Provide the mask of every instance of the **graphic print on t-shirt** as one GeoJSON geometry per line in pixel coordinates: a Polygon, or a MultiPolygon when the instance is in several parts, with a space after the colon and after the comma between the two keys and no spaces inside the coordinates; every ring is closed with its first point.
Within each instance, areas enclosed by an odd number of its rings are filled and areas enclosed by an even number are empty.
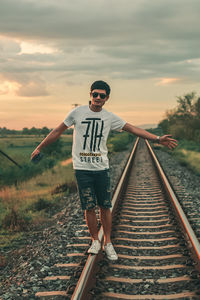
{"type": "Polygon", "coordinates": [[[64,120],[64,124],[68,127],[74,125],[73,140],[72,154],[73,160],[73,165],[74,169],[81,170],[104,170],[109,168],[109,163],[107,155],[108,151],[106,142],[109,134],[110,130],[121,130],[125,124],[123,120],[114,114],[105,110],[104,108],[99,112],[93,112],[88,105],[84,105],[76,108],[70,112],[64,120]]]}
{"type": "Polygon", "coordinates": [[[87,143],[89,143],[90,151],[96,152],[94,151],[100,151],[101,140],[102,140],[103,135],[104,121],[99,118],[86,118],[85,121],[80,122],[83,124],[87,124],[85,125],[86,127],[85,133],[83,136],[84,139],[83,144],[83,150],[87,149],[86,148],[87,143]]]}

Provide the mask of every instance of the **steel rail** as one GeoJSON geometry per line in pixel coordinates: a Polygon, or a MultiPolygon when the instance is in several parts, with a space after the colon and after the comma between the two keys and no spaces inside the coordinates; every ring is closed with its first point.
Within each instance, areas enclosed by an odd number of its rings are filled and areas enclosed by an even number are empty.
{"type": "MultiPolygon", "coordinates": [[[[90,299],[89,295],[88,293],[91,286],[95,280],[94,277],[95,270],[95,266],[101,255],[101,251],[98,255],[93,255],[89,254],[89,255],[84,268],[82,272],[73,294],[71,298],[71,300],[81,300],[90,299]]],[[[127,178],[131,164],[135,155],[135,152],[138,144],[139,138],[137,138],[133,148],[126,165],[124,169],[113,195],[112,200],[112,206],[111,210],[112,214],[116,207],[125,183],[125,179],[127,178]]],[[[101,226],[99,231],[98,234],[99,239],[102,244],[103,240],[103,227],[101,226]]]]}
{"type": "Polygon", "coordinates": [[[150,145],[148,141],[146,140],[145,140],[148,147],[149,151],[156,166],[156,168],[160,176],[164,188],[167,193],[168,197],[173,205],[174,210],[176,215],[177,216],[182,229],[183,229],[184,234],[188,243],[188,246],[191,251],[195,261],[197,270],[200,271],[200,244],[188,220],[176,196],[164,172],[150,145]]]}

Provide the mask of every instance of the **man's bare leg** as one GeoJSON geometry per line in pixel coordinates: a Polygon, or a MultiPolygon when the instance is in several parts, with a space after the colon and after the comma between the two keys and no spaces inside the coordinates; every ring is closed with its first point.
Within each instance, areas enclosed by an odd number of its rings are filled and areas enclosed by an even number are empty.
{"type": "Polygon", "coordinates": [[[101,206],[100,211],[100,215],[101,223],[103,227],[104,235],[104,245],[106,245],[106,244],[111,242],[111,233],[112,221],[112,217],[111,213],[110,208],[102,208],[101,206]]]}
{"type": "Polygon", "coordinates": [[[91,236],[93,240],[99,240],[98,235],[97,219],[95,209],[90,209],[92,210],[85,210],[85,217],[88,228],[91,236]]]}

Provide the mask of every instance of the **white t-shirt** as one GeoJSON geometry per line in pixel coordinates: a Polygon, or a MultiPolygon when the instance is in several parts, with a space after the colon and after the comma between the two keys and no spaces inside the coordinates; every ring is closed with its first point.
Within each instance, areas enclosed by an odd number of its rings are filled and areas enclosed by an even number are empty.
{"type": "Polygon", "coordinates": [[[72,152],[73,164],[73,168],[79,170],[103,170],[109,168],[109,163],[107,155],[108,150],[106,144],[108,136],[110,130],[121,130],[126,122],[114,114],[103,109],[99,112],[93,112],[87,105],[81,106],[74,109],[70,112],[64,121],[64,124],[69,127],[74,126],[73,143],[72,152]]]}

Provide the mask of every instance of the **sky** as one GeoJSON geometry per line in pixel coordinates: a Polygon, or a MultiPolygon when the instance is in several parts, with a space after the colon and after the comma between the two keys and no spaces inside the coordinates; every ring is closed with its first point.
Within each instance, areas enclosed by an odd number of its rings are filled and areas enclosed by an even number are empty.
{"type": "Polygon", "coordinates": [[[163,119],[166,111],[175,107],[177,103],[177,97],[193,91],[200,93],[199,81],[200,73],[200,20],[199,16],[200,6],[200,0],[72,0],[1,0],[0,19],[0,127],[6,127],[10,129],[17,129],[46,126],[52,129],[62,122],[75,103],[82,105],[88,104],[90,85],[96,80],[105,80],[111,87],[111,93],[109,101],[105,105],[105,109],[115,113],[128,122],[138,126],[142,124],[156,124],[163,119]]]}

